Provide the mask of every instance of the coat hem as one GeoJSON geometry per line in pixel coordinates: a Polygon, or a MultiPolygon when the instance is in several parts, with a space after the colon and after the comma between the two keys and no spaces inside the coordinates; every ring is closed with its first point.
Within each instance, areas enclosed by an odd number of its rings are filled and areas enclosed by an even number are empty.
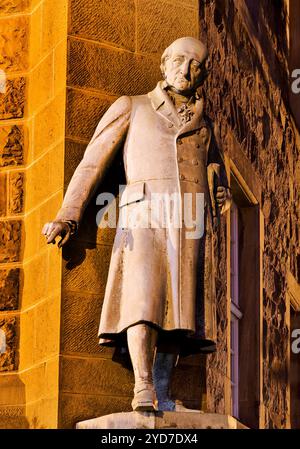
{"type": "Polygon", "coordinates": [[[197,335],[194,330],[185,328],[163,329],[162,327],[155,323],[144,320],[140,320],[124,328],[118,332],[102,332],[98,334],[99,339],[99,343],[101,346],[112,347],[119,346],[127,348],[127,335],[126,333],[127,329],[138,324],[146,324],[158,330],[158,340],[157,347],[159,352],[161,347],[162,348],[161,352],[173,352],[172,348],[176,347],[176,348],[180,347],[180,355],[185,356],[197,353],[203,353],[208,354],[216,351],[216,343],[214,339],[207,338],[197,335]]]}

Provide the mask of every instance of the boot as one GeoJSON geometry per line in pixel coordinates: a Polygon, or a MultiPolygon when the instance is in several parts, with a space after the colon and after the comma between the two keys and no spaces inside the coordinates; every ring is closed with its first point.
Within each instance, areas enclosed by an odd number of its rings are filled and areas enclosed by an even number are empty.
{"type": "Polygon", "coordinates": [[[181,401],[171,399],[170,394],[170,387],[172,372],[177,358],[177,354],[157,352],[153,368],[153,378],[158,404],[158,410],[161,411],[184,412],[194,412],[203,413],[202,411],[191,409],[184,407],[181,401]]]}
{"type": "Polygon", "coordinates": [[[157,411],[157,403],[155,391],[153,384],[149,382],[143,381],[139,381],[135,383],[134,392],[134,398],[131,403],[134,411],[144,411],[150,412],[157,411]]]}
{"type": "Polygon", "coordinates": [[[171,377],[176,358],[176,354],[158,352],[157,351],[153,368],[153,378],[158,404],[158,411],[175,411],[176,406],[175,401],[171,400],[170,395],[170,385],[171,377]]]}
{"type": "Polygon", "coordinates": [[[128,328],[127,333],[128,346],[134,373],[135,381],[134,394],[134,398],[132,402],[132,407],[134,411],[145,411],[152,412],[157,410],[157,403],[152,374],[152,370],[155,350],[157,337],[157,330],[145,324],[139,324],[128,328]]]}

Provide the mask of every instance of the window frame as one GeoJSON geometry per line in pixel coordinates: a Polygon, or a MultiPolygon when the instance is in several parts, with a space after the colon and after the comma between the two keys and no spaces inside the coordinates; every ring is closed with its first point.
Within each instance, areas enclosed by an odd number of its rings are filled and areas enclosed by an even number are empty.
{"type": "Polygon", "coordinates": [[[240,321],[243,316],[243,314],[239,306],[239,228],[239,210],[238,206],[233,199],[230,212],[230,363],[231,405],[231,412],[234,417],[239,418],[239,333],[240,321]]]}

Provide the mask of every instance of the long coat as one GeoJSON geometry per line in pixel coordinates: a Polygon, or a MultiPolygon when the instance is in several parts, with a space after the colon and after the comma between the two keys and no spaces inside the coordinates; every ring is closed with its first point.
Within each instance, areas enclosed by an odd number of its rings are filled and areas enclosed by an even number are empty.
{"type": "Polygon", "coordinates": [[[62,207],[55,219],[71,219],[79,222],[86,205],[117,152],[122,150],[127,184],[119,202],[120,212],[144,217],[151,209],[151,197],[152,193],[178,195],[182,207],[185,193],[192,193],[192,209],[195,214],[195,193],[203,194],[204,218],[204,234],[197,238],[187,238],[187,227],[180,213],[181,226],[174,226],[169,207],[162,206],[168,224],[163,227],[158,223],[149,227],[124,225],[124,221],[118,223],[113,247],[99,329],[100,343],[107,344],[124,339],[127,328],[137,323],[144,322],[159,329],[162,344],[180,337],[182,344],[182,353],[190,353],[199,350],[214,350],[216,337],[216,300],[214,279],[213,232],[212,219],[218,212],[214,195],[214,173],[225,173],[223,160],[214,142],[212,128],[203,116],[203,101],[197,97],[194,104],[194,114],[189,122],[183,124],[161,81],[154,90],[147,95],[119,98],[109,109],[101,120],[88,147],[69,184],[62,207]]]}

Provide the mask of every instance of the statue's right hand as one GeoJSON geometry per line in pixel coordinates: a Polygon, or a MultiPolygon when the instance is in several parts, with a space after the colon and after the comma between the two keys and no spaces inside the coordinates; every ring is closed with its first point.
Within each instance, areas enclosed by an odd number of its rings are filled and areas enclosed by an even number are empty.
{"type": "Polygon", "coordinates": [[[58,246],[59,248],[63,246],[69,239],[71,234],[69,225],[67,223],[60,221],[52,221],[54,222],[49,222],[45,224],[42,230],[42,234],[44,234],[46,238],[47,244],[51,243],[55,244],[56,242],[55,240],[57,236],[61,236],[62,237],[60,241],[58,242],[58,246]]]}

